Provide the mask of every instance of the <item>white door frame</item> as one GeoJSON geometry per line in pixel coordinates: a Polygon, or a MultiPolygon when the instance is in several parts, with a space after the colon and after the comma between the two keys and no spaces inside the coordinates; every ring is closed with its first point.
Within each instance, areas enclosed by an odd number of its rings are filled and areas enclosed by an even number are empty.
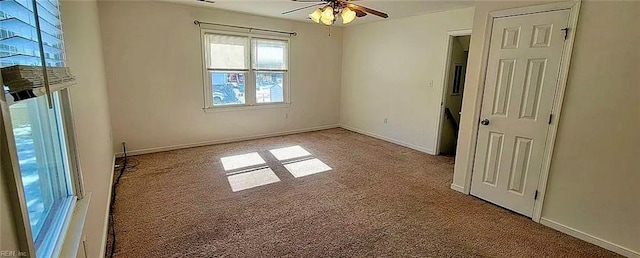
{"type": "Polygon", "coordinates": [[[471,145],[468,151],[468,159],[461,161],[466,163],[465,179],[463,189],[455,189],[462,190],[466,194],[470,194],[472,175],[479,127],[477,121],[480,121],[480,113],[482,106],[482,98],[484,90],[489,55],[490,41],[494,18],[522,15],[545,12],[563,10],[569,10],[570,12],[568,27],[568,35],[566,44],[563,50],[559,76],[552,110],[553,118],[547,136],[541,174],[538,183],[538,195],[534,205],[532,220],[540,222],[542,211],[542,207],[545,194],[550,165],[558,127],[558,123],[567,82],[572,52],[575,39],[575,34],[578,21],[578,17],[581,1],[571,1],[554,3],[496,11],[491,11],[487,17],[484,37],[482,59],[480,73],[482,76],[478,83],[478,101],[472,110],[465,110],[462,112],[472,114],[475,122],[472,128],[472,138],[471,145]]]}
{"type": "MultiPolygon", "coordinates": [[[[465,29],[463,30],[456,30],[448,31],[446,39],[446,48],[444,62],[444,68],[445,66],[442,83],[443,88],[441,99],[441,103],[439,117],[437,124],[436,138],[436,142],[434,148],[434,155],[439,155],[440,153],[442,131],[444,123],[443,121],[446,104],[446,99],[448,87],[451,61],[451,56],[454,37],[461,36],[469,36],[473,33],[471,29],[465,29]]],[[[466,66],[465,68],[465,74],[466,72],[466,66]]],[[[464,95],[464,89],[463,92],[464,95]]]]}

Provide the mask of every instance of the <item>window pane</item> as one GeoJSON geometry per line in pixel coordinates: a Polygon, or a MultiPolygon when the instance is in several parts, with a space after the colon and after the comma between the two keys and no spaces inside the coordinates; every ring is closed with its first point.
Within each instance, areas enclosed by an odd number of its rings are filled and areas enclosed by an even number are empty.
{"type": "Polygon", "coordinates": [[[274,40],[260,39],[254,39],[252,48],[253,50],[253,68],[255,69],[288,70],[287,59],[287,41],[274,40]]]}
{"type": "Polygon", "coordinates": [[[50,224],[58,219],[58,211],[63,201],[71,195],[69,179],[69,170],[67,162],[67,156],[59,106],[57,103],[59,94],[54,93],[54,109],[49,109],[45,96],[30,99],[18,102],[10,106],[10,112],[24,190],[26,199],[29,218],[34,240],[38,246],[39,239],[45,235],[50,224]]]}
{"type": "Polygon", "coordinates": [[[215,106],[245,104],[245,83],[246,74],[243,72],[210,72],[212,85],[212,90],[213,94],[212,98],[214,107],[215,106]]]}
{"type": "Polygon", "coordinates": [[[284,102],[284,72],[256,72],[256,103],[271,103],[284,102]]]}
{"type": "Polygon", "coordinates": [[[209,46],[208,68],[213,69],[234,69],[243,70],[248,69],[247,59],[248,49],[248,37],[211,34],[207,34],[209,46]]]}

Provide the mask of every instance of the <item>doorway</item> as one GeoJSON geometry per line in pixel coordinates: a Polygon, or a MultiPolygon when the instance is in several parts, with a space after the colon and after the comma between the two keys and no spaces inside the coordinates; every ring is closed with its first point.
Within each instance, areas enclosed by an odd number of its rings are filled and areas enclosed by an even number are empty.
{"type": "Polygon", "coordinates": [[[468,57],[471,36],[469,31],[465,36],[464,32],[459,34],[449,35],[449,49],[446,64],[446,77],[444,91],[442,101],[442,112],[440,124],[440,129],[437,152],[440,155],[454,156],[456,151],[458,134],[466,74],[466,69],[468,57]]]}

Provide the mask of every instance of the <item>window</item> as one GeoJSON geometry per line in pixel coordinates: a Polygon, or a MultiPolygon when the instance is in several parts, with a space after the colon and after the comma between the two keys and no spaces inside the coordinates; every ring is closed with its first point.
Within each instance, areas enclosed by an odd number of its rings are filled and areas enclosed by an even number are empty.
{"type": "MultiPolygon", "coordinates": [[[[7,131],[13,135],[19,170],[14,173],[21,178],[22,185],[16,187],[24,192],[26,212],[23,216],[27,218],[30,238],[26,240],[33,243],[35,253],[28,256],[47,257],[54,256],[62,238],[63,228],[73,209],[76,199],[82,195],[76,175],[78,173],[70,135],[71,118],[66,116],[69,112],[68,92],[65,88],[51,93],[51,108],[46,95],[38,94],[24,100],[14,101],[7,88],[2,87],[4,97],[9,105],[9,111],[2,116],[9,116],[13,127],[7,131]]],[[[0,5],[0,68],[17,65],[42,66],[42,56],[47,67],[64,67],[64,51],[60,18],[59,5],[58,0],[1,0],[0,5]],[[36,19],[39,19],[41,42],[38,38],[36,19]],[[38,17],[35,16],[34,7],[38,9],[38,17]],[[40,44],[44,49],[44,53],[40,53],[40,44]]]]}
{"type": "Polygon", "coordinates": [[[464,68],[462,64],[455,64],[454,69],[454,75],[452,91],[452,95],[457,95],[461,94],[462,86],[463,88],[464,79],[464,75],[463,70],[464,68]]]}
{"type": "Polygon", "coordinates": [[[288,51],[289,39],[260,36],[249,34],[231,34],[212,31],[203,31],[203,39],[205,67],[205,95],[206,108],[212,108],[265,105],[266,104],[287,104],[288,76],[288,51]]]}
{"type": "Polygon", "coordinates": [[[42,96],[18,102],[10,106],[10,113],[22,180],[32,237],[39,254],[51,249],[57,239],[61,225],[74,198],[70,174],[69,153],[61,109],[60,95],[55,91],[52,96],[54,103],[54,109],[49,109],[46,96],[42,96]]]}

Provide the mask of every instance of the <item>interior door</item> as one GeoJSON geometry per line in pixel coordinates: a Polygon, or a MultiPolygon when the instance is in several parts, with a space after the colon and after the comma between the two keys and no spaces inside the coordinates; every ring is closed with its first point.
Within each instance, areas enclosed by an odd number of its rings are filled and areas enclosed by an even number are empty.
{"type": "Polygon", "coordinates": [[[537,185],[542,167],[545,145],[553,103],[557,86],[563,48],[565,43],[565,35],[569,17],[569,10],[547,12],[499,18],[495,18],[493,22],[487,68],[473,172],[471,194],[483,199],[527,216],[532,217],[537,185]]]}

